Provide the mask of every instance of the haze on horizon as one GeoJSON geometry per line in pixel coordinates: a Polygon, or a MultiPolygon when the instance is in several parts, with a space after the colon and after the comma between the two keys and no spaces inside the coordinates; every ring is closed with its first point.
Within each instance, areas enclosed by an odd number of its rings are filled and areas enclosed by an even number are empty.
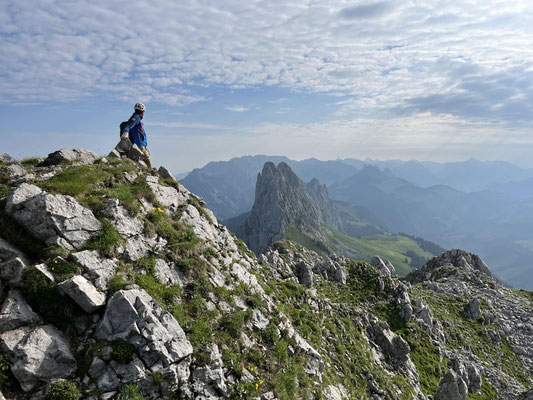
{"type": "Polygon", "coordinates": [[[0,114],[4,125],[1,150],[20,158],[45,154],[63,147],[84,147],[104,155],[116,144],[119,123],[130,116],[134,102],[141,101],[148,106],[145,122],[154,163],[178,172],[202,166],[212,160],[225,160],[247,154],[281,154],[293,159],[317,158],[325,161],[340,158],[457,161],[474,157],[481,160],[506,160],[525,167],[532,167],[533,87],[533,13],[527,1],[394,1],[305,0],[258,2],[187,0],[177,3],[169,0],[120,2],[50,0],[21,2],[5,1],[0,4],[0,61],[0,114]]]}

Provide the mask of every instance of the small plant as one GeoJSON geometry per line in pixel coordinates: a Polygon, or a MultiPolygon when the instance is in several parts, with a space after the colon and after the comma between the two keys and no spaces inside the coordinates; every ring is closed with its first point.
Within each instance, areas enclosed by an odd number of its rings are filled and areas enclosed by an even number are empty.
{"type": "Polygon", "coordinates": [[[110,343],[112,349],[111,358],[121,364],[129,364],[132,360],[135,353],[135,347],[130,343],[122,339],[118,339],[110,343]]]}
{"type": "Polygon", "coordinates": [[[41,159],[37,157],[27,157],[29,158],[24,158],[21,162],[22,165],[27,168],[28,167],[34,167],[38,164],[40,163],[41,159]]]}
{"type": "Polygon", "coordinates": [[[57,281],[63,281],[68,279],[76,275],[80,274],[81,268],[77,263],[69,261],[63,259],[58,257],[50,263],[49,268],[52,273],[54,277],[57,281]]]}
{"type": "Polygon", "coordinates": [[[123,289],[128,285],[132,284],[133,282],[125,278],[122,274],[118,273],[112,277],[108,284],[108,295],[111,295],[116,292],[123,289]]]}
{"type": "Polygon", "coordinates": [[[59,380],[51,383],[45,396],[43,400],[80,400],[81,394],[76,384],[73,382],[65,380],[59,380]]]}
{"type": "Polygon", "coordinates": [[[146,400],[146,398],[140,394],[139,390],[138,389],[135,385],[130,384],[128,385],[123,386],[121,390],[117,400],[146,400]]]}
{"type": "Polygon", "coordinates": [[[104,218],[101,220],[102,224],[102,228],[101,232],[90,241],[86,247],[87,249],[96,250],[101,250],[107,254],[112,250],[115,245],[123,240],[122,238],[116,230],[112,222],[104,218]]]}
{"type": "Polygon", "coordinates": [[[0,352],[0,387],[4,387],[8,386],[11,380],[10,377],[9,369],[10,367],[8,357],[6,353],[2,352],[0,352]]]}

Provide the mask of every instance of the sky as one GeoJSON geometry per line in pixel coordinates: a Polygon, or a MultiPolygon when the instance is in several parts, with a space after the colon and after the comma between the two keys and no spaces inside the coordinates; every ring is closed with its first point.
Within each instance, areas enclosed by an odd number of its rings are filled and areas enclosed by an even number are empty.
{"type": "Polygon", "coordinates": [[[0,153],[6,152],[18,158],[45,155],[57,149],[83,147],[105,156],[118,141],[119,123],[129,118],[137,101],[147,106],[144,122],[154,165],[163,165],[177,173],[205,165],[210,161],[255,154],[284,155],[294,159],[317,158],[323,160],[352,157],[356,158],[455,161],[474,157],[483,160],[507,160],[525,167],[533,167],[533,10],[528,2],[520,0],[395,0],[391,1],[327,0],[179,0],[126,1],[92,0],[4,0],[0,2],[0,114],[2,125],[0,153]]]}

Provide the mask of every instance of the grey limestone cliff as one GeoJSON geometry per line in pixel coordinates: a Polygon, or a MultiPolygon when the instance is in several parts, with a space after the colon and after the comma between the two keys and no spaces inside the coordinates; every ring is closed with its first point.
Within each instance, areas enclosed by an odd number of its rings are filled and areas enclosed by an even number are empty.
{"type": "Polygon", "coordinates": [[[321,224],[326,224],[336,228],[340,225],[340,220],[328,195],[326,187],[314,179],[307,184],[300,180],[285,162],[280,162],[277,167],[273,162],[267,162],[258,176],[255,194],[255,202],[250,214],[238,230],[238,234],[254,252],[260,253],[270,244],[283,238],[283,232],[292,227],[310,236],[320,236],[321,224]]]}

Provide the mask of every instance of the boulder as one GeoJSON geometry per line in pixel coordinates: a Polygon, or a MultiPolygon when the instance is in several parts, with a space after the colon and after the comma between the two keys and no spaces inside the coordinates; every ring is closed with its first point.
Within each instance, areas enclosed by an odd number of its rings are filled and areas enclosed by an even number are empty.
{"type": "Polygon", "coordinates": [[[119,200],[115,199],[111,199],[102,213],[113,221],[115,227],[118,233],[125,239],[139,235],[144,234],[144,225],[141,219],[130,216],[128,210],[120,204],[119,200]]]}
{"type": "Polygon", "coordinates": [[[70,346],[66,337],[52,325],[46,325],[33,328],[23,327],[0,334],[0,339],[3,348],[9,355],[11,366],[11,371],[18,381],[23,391],[27,392],[33,389],[38,385],[60,378],[66,378],[72,375],[76,369],[76,361],[70,350],[70,346]]]}
{"type": "Polygon", "coordinates": [[[87,165],[93,164],[98,158],[96,154],[91,151],[83,149],[72,149],[64,148],[49,154],[47,158],[38,165],[42,166],[46,166],[62,164],[68,162],[76,162],[80,164],[87,165]]]}
{"type": "Polygon", "coordinates": [[[102,226],[90,210],[80,205],[73,197],[69,196],[47,194],[35,185],[23,183],[8,196],[6,204],[6,212],[13,217],[32,234],[36,237],[48,243],[54,243],[70,250],[82,247],[95,235],[101,230],[102,226]]]}
{"type": "Polygon", "coordinates": [[[166,179],[170,179],[176,182],[177,182],[177,180],[173,174],[166,168],[164,166],[160,166],[160,167],[158,170],[159,173],[162,178],[166,179]]]}
{"type": "Polygon", "coordinates": [[[480,310],[481,303],[479,299],[478,298],[474,298],[469,301],[467,308],[468,315],[474,320],[477,321],[481,316],[481,308],[480,310]]]}
{"type": "Polygon", "coordinates": [[[434,397],[434,400],[466,400],[468,392],[466,384],[463,379],[452,370],[450,369],[441,380],[438,388],[434,397]]]}
{"type": "Polygon", "coordinates": [[[28,261],[24,253],[17,249],[8,242],[1,238],[0,239],[0,263],[5,262],[17,257],[20,258],[27,265],[28,261]]]}
{"type": "Polygon", "coordinates": [[[161,308],[144,290],[136,289],[117,291],[108,302],[104,315],[95,332],[96,339],[109,340],[123,339],[127,340],[135,346],[138,355],[147,367],[155,372],[180,362],[193,353],[193,349],[182,328],[171,314],[161,308]]]}
{"type": "Polygon", "coordinates": [[[216,344],[213,344],[206,352],[209,358],[209,364],[204,367],[197,368],[192,375],[192,389],[196,395],[195,398],[214,398],[227,397],[228,391],[225,380],[222,357],[216,344]]]}
{"type": "Polygon", "coordinates": [[[146,181],[154,193],[157,201],[159,203],[164,207],[169,209],[172,211],[177,211],[180,206],[186,204],[189,197],[188,195],[188,191],[180,185],[180,190],[173,187],[165,186],[158,184],[159,180],[157,176],[147,176],[146,181]]]}
{"type": "Polygon", "coordinates": [[[388,324],[385,322],[376,322],[368,327],[367,331],[372,339],[381,349],[388,358],[391,363],[395,365],[403,364],[408,361],[409,357],[410,348],[407,342],[401,337],[390,330],[388,324]]]}
{"type": "Polygon", "coordinates": [[[7,172],[10,178],[14,181],[15,181],[27,175],[27,171],[25,170],[23,166],[17,163],[12,164],[7,167],[7,172]]]}
{"type": "Polygon", "coordinates": [[[95,286],[98,288],[107,289],[108,282],[111,280],[115,273],[116,265],[115,261],[107,258],[104,259],[100,258],[98,251],[94,250],[92,251],[87,250],[71,254],[71,258],[84,267],[84,270],[88,278],[94,281],[95,286]]]}
{"type": "Polygon", "coordinates": [[[313,283],[313,274],[311,265],[304,261],[301,261],[294,265],[294,273],[298,279],[299,283],[307,287],[311,287],[313,283]]]}
{"type": "Polygon", "coordinates": [[[324,278],[337,283],[344,284],[346,283],[347,275],[344,261],[340,261],[329,259],[324,259],[324,261],[316,263],[314,268],[317,273],[321,274],[324,278]]]}
{"type": "Polygon", "coordinates": [[[87,313],[92,313],[105,304],[106,297],[104,293],[99,292],[94,285],[81,275],[77,275],[58,284],[63,291],[87,313]]]}
{"type": "Polygon", "coordinates": [[[374,256],[371,261],[370,264],[375,267],[380,271],[380,273],[386,276],[394,276],[395,274],[395,269],[391,262],[389,261],[384,261],[378,256],[374,256]]]}
{"type": "Polygon", "coordinates": [[[0,162],[5,164],[8,165],[18,163],[18,161],[7,153],[4,153],[0,154],[0,162]]]}
{"type": "Polygon", "coordinates": [[[16,329],[23,326],[41,323],[41,318],[35,313],[27,303],[19,290],[11,289],[0,310],[0,333],[16,329]]]}
{"type": "Polygon", "coordinates": [[[21,258],[17,257],[10,260],[0,264],[0,278],[5,281],[12,285],[15,285],[21,281],[25,264],[21,258]]]}

